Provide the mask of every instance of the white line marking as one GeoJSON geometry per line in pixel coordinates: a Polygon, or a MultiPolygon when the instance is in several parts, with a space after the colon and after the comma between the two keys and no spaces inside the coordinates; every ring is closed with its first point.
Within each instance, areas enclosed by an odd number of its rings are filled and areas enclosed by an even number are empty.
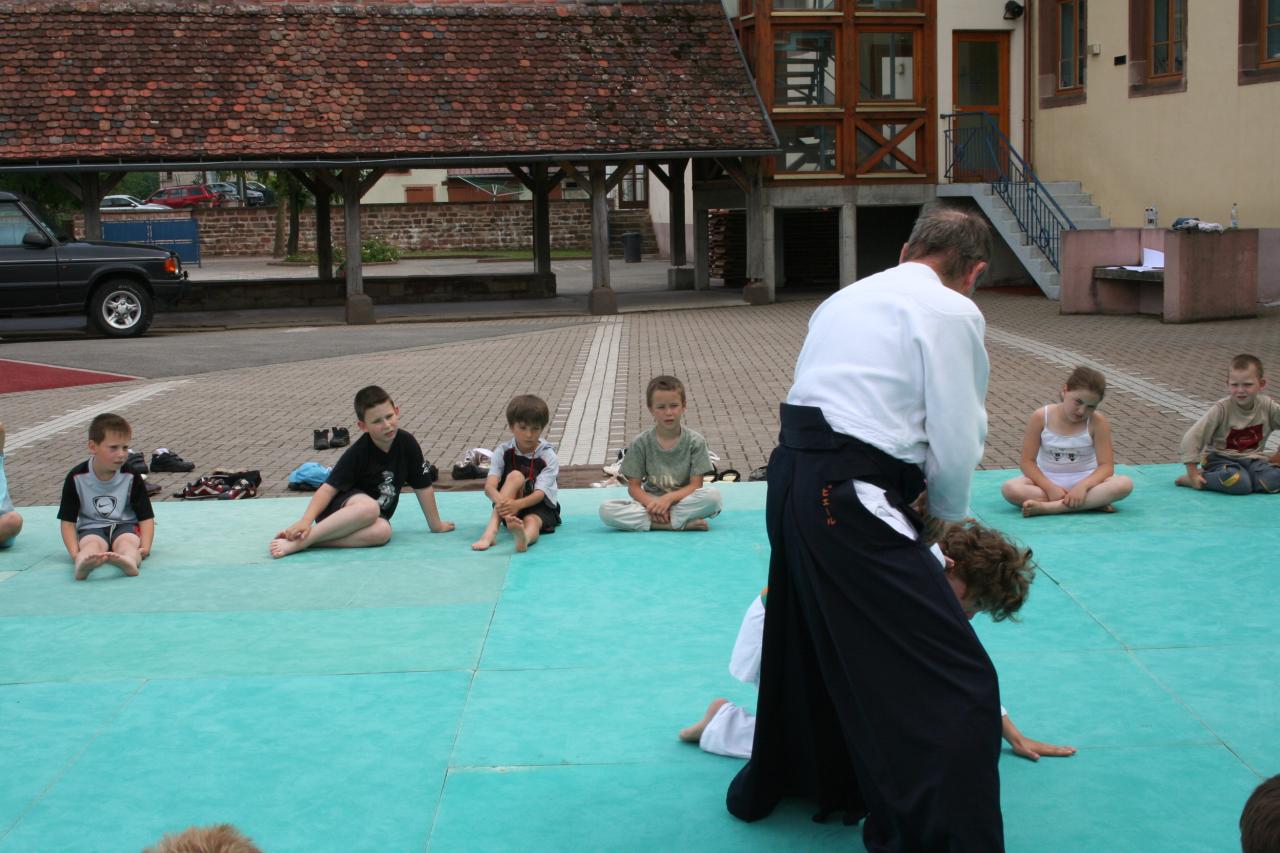
{"type": "Polygon", "coordinates": [[[621,317],[601,318],[591,340],[584,345],[587,351],[583,373],[578,383],[561,433],[558,454],[564,464],[575,465],[579,464],[604,463],[608,451],[609,427],[612,416],[623,328],[621,317]]]}
{"type": "Polygon", "coordinates": [[[70,412],[38,426],[19,431],[10,435],[6,450],[24,447],[49,438],[65,430],[88,423],[99,413],[123,409],[184,384],[192,380],[173,380],[135,388],[102,401],[70,412]]]}
{"type": "Polygon", "coordinates": [[[16,359],[0,358],[1,361],[17,364],[22,364],[40,367],[45,367],[54,369],[90,373],[119,377],[123,379],[132,380],[142,379],[143,377],[95,369],[74,367],[16,359]]]}

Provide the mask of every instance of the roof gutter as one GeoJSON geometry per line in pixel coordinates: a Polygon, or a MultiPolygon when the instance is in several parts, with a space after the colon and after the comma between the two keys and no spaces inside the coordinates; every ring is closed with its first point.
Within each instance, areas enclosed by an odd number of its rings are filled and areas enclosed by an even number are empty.
{"type": "Polygon", "coordinates": [[[597,153],[571,152],[536,154],[520,153],[460,156],[413,157],[321,156],[294,158],[239,159],[231,158],[164,159],[131,161],[120,157],[114,160],[90,160],[79,158],[72,160],[35,160],[7,163],[0,161],[0,173],[61,172],[107,172],[172,171],[178,169],[211,169],[231,171],[271,169],[360,168],[447,168],[451,166],[488,166],[525,165],[534,163],[657,161],[684,159],[773,156],[782,153],[780,148],[742,149],[597,153]]]}

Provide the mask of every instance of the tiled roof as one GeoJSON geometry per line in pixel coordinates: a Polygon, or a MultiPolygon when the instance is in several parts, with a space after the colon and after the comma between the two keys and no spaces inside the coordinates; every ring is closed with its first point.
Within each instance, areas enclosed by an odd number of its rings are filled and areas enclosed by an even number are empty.
{"type": "Polygon", "coordinates": [[[419,4],[262,3],[84,2],[17,2],[0,4],[0,165],[71,160],[177,161],[325,157],[460,157],[503,154],[604,153],[772,149],[774,135],[750,82],[719,0],[473,0],[419,4]]]}

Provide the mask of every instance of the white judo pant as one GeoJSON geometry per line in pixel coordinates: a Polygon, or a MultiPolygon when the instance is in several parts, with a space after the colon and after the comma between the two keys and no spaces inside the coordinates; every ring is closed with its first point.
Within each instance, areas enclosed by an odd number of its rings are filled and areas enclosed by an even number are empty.
{"type": "MultiPolygon", "coordinates": [[[[700,748],[710,753],[746,759],[751,756],[755,727],[755,715],[728,701],[717,712],[705,727],[699,742],[700,748]]],[[[730,674],[745,683],[758,685],[765,613],[765,605],[757,595],[744,616],[734,646],[729,666],[730,674]]]]}
{"type": "MultiPolygon", "coordinates": [[[[719,490],[703,486],[671,507],[670,514],[670,526],[674,529],[681,529],[689,520],[714,517],[720,513],[722,506],[722,497],[719,490]]],[[[631,498],[604,501],[599,508],[600,519],[607,525],[616,529],[628,531],[648,531],[651,527],[651,520],[643,505],[631,498]]]]}

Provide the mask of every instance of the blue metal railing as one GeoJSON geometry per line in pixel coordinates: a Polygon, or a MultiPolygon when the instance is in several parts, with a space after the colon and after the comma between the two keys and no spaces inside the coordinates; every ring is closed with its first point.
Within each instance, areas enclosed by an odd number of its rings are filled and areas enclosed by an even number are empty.
{"type": "Polygon", "coordinates": [[[1061,231],[1075,230],[1076,226],[988,114],[978,111],[942,115],[946,122],[946,177],[953,182],[986,182],[1007,205],[1024,234],[1043,253],[1055,270],[1060,270],[1061,231]]]}

